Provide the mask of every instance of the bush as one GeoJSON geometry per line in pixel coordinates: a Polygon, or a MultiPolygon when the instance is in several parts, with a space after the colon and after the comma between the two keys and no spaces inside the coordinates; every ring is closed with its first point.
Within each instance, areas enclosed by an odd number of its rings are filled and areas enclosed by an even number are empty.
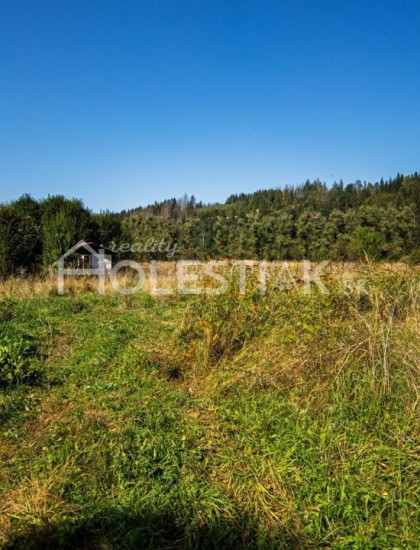
{"type": "Polygon", "coordinates": [[[0,386],[2,388],[24,384],[33,384],[39,381],[41,374],[36,348],[32,342],[27,338],[19,337],[15,339],[5,336],[0,337],[0,386]]]}
{"type": "Polygon", "coordinates": [[[416,265],[416,264],[420,264],[420,248],[415,248],[411,253],[409,257],[409,259],[410,263],[416,265]]]}
{"type": "Polygon", "coordinates": [[[223,359],[227,359],[240,350],[244,344],[262,331],[267,320],[272,316],[276,306],[269,298],[260,294],[257,285],[245,294],[240,294],[234,281],[229,288],[227,292],[221,295],[201,295],[192,303],[192,307],[187,313],[178,335],[182,341],[196,344],[196,359],[206,367],[215,365],[223,359]]]}

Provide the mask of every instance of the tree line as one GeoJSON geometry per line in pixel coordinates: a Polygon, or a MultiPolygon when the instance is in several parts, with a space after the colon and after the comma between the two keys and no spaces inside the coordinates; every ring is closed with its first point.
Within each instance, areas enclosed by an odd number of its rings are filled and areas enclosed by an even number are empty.
{"type": "Polygon", "coordinates": [[[0,277],[38,272],[53,264],[59,257],[81,239],[88,241],[104,243],[121,238],[123,227],[121,221],[121,215],[109,212],[94,214],[84,206],[82,201],[77,199],[67,199],[62,196],[51,196],[38,202],[29,195],[24,195],[17,200],[7,204],[0,205],[0,277]]]}
{"type": "MultiPolygon", "coordinates": [[[[329,187],[319,181],[309,182],[299,186],[262,190],[248,194],[231,195],[224,204],[206,205],[187,195],[127,211],[93,213],[78,199],[67,199],[62,196],[54,196],[38,201],[27,194],[10,203],[0,205],[0,276],[38,272],[54,263],[60,256],[81,239],[108,246],[112,243],[143,243],[150,241],[177,244],[177,259],[235,258],[240,259],[292,260],[306,259],[357,260],[367,256],[374,260],[404,260],[420,263],[420,175],[415,173],[408,176],[398,175],[394,178],[373,184],[360,181],[346,185],[341,181],[329,187]]],[[[131,251],[131,257],[138,260],[165,259],[161,251],[131,251]]]]}

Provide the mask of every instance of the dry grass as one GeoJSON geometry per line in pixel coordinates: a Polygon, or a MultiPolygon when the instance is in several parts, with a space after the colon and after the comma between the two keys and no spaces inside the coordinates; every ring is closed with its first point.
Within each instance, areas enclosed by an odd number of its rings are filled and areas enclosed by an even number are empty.
{"type": "Polygon", "coordinates": [[[0,506],[0,544],[5,544],[10,541],[11,535],[16,536],[19,532],[15,525],[25,526],[23,530],[39,525],[51,526],[60,521],[62,517],[72,515],[78,512],[80,507],[68,503],[57,495],[57,490],[60,486],[60,481],[64,475],[66,465],[52,472],[44,479],[36,478],[33,474],[26,478],[16,487],[2,495],[2,500],[0,506]]]}
{"type": "MultiPolygon", "coordinates": [[[[362,285],[364,276],[372,272],[388,275],[396,274],[401,275],[407,275],[420,271],[420,266],[412,266],[401,262],[370,265],[363,263],[339,262],[331,262],[321,270],[321,279],[325,284],[334,281],[339,281],[345,286],[362,285]]],[[[47,275],[34,277],[14,277],[4,280],[0,280],[0,296],[12,298],[17,297],[29,299],[38,296],[52,296],[57,294],[57,277],[55,272],[52,268],[47,275]]],[[[177,262],[157,262],[154,267],[149,263],[144,262],[139,264],[144,272],[144,282],[140,290],[157,295],[165,294],[161,290],[171,291],[175,295],[179,289],[177,262]]],[[[267,285],[273,284],[280,273],[280,281],[289,275],[293,276],[298,285],[303,281],[305,268],[303,262],[282,262],[274,261],[264,263],[268,270],[267,285]]],[[[97,284],[96,277],[84,276],[66,276],[65,281],[65,294],[74,295],[97,290],[97,284]]],[[[187,289],[197,287],[205,288],[215,286],[215,280],[206,276],[205,271],[210,262],[201,262],[195,269],[193,265],[186,268],[186,273],[196,273],[199,277],[199,281],[195,284],[186,284],[187,289]]],[[[117,277],[118,285],[129,290],[135,287],[138,282],[138,277],[135,272],[128,270],[121,270],[117,277]]],[[[229,282],[233,275],[239,273],[241,262],[226,260],[215,270],[225,277],[229,282]]],[[[248,278],[258,278],[261,262],[251,261],[242,263],[245,267],[248,278]]],[[[105,285],[105,294],[113,294],[118,292],[108,279],[105,285]]],[[[312,271],[320,264],[312,262],[312,271]]]]}

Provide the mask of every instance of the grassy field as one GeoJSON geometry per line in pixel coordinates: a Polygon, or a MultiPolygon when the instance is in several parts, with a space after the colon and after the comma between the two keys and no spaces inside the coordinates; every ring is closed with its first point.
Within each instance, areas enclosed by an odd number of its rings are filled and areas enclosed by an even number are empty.
{"type": "Polygon", "coordinates": [[[347,286],[331,276],[326,296],[315,288],[307,295],[298,288],[274,289],[262,296],[253,286],[242,296],[234,285],[222,296],[153,297],[146,292],[131,296],[115,294],[98,295],[89,281],[82,281],[67,295],[58,297],[51,282],[8,281],[1,286],[0,310],[0,544],[5,548],[418,548],[420,543],[419,430],[420,319],[420,275],[413,269],[390,269],[361,266],[353,270],[357,284],[347,286]]]}

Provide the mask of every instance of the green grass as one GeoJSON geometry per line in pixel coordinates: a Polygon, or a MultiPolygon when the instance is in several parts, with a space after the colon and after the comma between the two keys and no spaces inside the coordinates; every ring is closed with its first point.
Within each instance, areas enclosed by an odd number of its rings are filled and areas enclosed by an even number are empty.
{"type": "Polygon", "coordinates": [[[366,293],[347,293],[336,283],[327,297],[316,292],[306,296],[294,290],[261,296],[255,291],[239,297],[234,288],[225,296],[156,300],[146,294],[131,297],[101,296],[89,291],[79,295],[0,299],[1,332],[4,338],[29,340],[36,349],[33,366],[40,376],[0,389],[0,541],[4,548],[355,548],[417,548],[420,542],[418,402],[420,362],[419,279],[414,273],[389,275],[366,273],[366,293]]]}

